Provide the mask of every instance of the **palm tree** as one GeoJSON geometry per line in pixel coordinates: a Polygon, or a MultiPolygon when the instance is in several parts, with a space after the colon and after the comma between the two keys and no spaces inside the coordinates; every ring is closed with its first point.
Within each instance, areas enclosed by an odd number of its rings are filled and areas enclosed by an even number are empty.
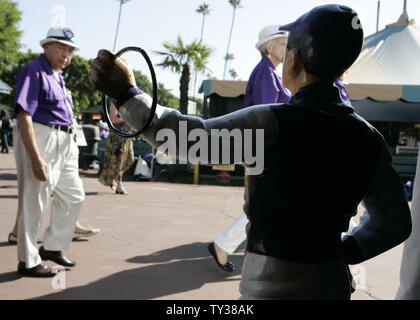
{"type": "Polygon", "coordinates": [[[191,71],[191,67],[195,70],[207,70],[208,59],[213,50],[202,43],[202,41],[195,41],[189,44],[185,44],[179,35],[175,45],[165,42],[162,44],[166,51],[158,51],[154,52],[164,57],[163,61],[157,65],[169,69],[174,72],[181,73],[180,82],[180,112],[186,115],[188,106],[188,94],[191,71]]]}
{"type": "Polygon", "coordinates": [[[235,56],[233,54],[227,53],[225,57],[224,58],[225,62],[226,60],[226,67],[229,71],[230,67],[231,61],[235,59],[235,56]]]}
{"type": "MultiPolygon", "coordinates": [[[[240,8],[241,8],[241,0],[229,0],[230,5],[232,5],[233,9],[233,13],[231,27],[230,32],[227,49],[226,56],[224,57],[227,57],[229,53],[230,44],[232,35],[233,27],[235,19],[235,14],[237,9],[240,8]]],[[[225,64],[224,68],[223,79],[225,79],[227,68],[227,64],[228,60],[225,59],[225,64]]]]}
{"type": "Polygon", "coordinates": [[[229,69],[229,73],[232,79],[235,80],[238,76],[237,72],[233,69],[231,69],[233,68],[229,69]]]}
{"type": "Polygon", "coordinates": [[[205,19],[205,16],[210,14],[210,12],[209,5],[204,2],[196,9],[196,12],[201,14],[203,15],[202,22],[201,33],[200,38],[200,42],[203,38],[203,35],[205,19]]]}
{"type": "MultiPolygon", "coordinates": [[[[196,9],[196,12],[201,14],[203,15],[202,22],[201,32],[200,37],[200,41],[204,40],[203,39],[203,36],[205,20],[205,16],[210,14],[209,4],[208,4],[204,2],[196,9]]],[[[195,97],[196,90],[197,74],[199,72],[195,71],[194,81],[193,90],[193,96],[195,97]]]]}
{"type": "Polygon", "coordinates": [[[113,49],[113,51],[115,51],[116,43],[118,35],[120,20],[122,8],[122,5],[131,0],[118,0],[116,1],[120,1],[120,6],[118,18],[116,30],[114,42],[113,49]]]}

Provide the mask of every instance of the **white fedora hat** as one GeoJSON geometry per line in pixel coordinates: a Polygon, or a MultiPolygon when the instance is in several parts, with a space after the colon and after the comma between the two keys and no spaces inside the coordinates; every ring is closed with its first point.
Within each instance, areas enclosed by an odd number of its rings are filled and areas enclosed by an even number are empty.
{"type": "Polygon", "coordinates": [[[255,46],[258,50],[260,50],[263,44],[264,44],[271,40],[281,37],[285,37],[287,36],[287,32],[279,30],[280,25],[270,25],[265,27],[259,32],[258,41],[255,46]]]}
{"type": "Polygon", "coordinates": [[[66,27],[53,27],[49,29],[49,30],[46,38],[40,41],[40,45],[43,47],[46,43],[55,42],[59,42],[70,46],[75,48],[75,50],[79,50],[80,49],[77,45],[74,40],[74,34],[72,30],[70,28],[66,27]]]}

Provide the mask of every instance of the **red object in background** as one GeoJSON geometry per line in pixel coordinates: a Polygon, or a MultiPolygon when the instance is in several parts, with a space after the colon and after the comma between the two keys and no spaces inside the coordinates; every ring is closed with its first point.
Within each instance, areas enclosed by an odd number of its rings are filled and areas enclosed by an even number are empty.
{"type": "Polygon", "coordinates": [[[93,114],[92,116],[92,120],[101,120],[102,119],[102,115],[100,114],[93,114]]]}

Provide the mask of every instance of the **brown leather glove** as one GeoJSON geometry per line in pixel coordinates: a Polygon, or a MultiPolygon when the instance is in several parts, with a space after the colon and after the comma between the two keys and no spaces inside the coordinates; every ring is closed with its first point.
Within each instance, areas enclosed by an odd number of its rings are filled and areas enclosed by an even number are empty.
{"type": "Polygon", "coordinates": [[[100,91],[113,98],[116,98],[129,87],[136,86],[134,75],[131,69],[126,61],[120,57],[116,59],[114,55],[111,51],[104,49],[98,51],[98,55],[92,64],[89,77],[90,81],[95,88],[100,91]]]}

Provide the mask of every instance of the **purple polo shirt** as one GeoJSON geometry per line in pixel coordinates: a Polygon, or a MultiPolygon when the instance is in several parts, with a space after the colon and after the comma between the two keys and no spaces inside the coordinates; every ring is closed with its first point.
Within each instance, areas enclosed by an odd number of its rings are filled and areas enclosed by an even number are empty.
{"type": "MultiPolygon", "coordinates": [[[[33,121],[41,123],[68,126],[72,126],[72,119],[66,105],[64,93],[53,73],[52,69],[45,55],[41,54],[38,58],[22,67],[17,77],[17,81],[15,99],[15,112],[18,113],[20,107],[33,116],[33,121]]],[[[60,81],[66,93],[67,91],[62,74],[59,72],[60,81]]],[[[72,109],[74,109],[71,98],[68,98],[72,109]]]]}
{"type": "Polygon", "coordinates": [[[253,70],[248,81],[246,91],[244,102],[244,107],[261,104],[278,103],[287,103],[290,99],[291,96],[289,90],[285,89],[282,84],[281,79],[277,73],[273,64],[267,57],[263,56],[261,60],[253,70]]]}

